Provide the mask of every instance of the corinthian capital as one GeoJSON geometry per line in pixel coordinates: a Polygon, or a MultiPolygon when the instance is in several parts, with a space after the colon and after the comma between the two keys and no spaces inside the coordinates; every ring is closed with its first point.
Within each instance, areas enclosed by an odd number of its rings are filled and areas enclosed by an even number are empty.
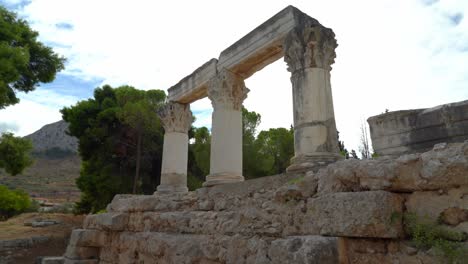
{"type": "Polygon", "coordinates": [[[243,102],[246,97],[249,90],[245,86],[243,79],[231,72],[225,69],[219,71],[217,75],[210,80],[209,84],[208,93],[208,97],[211,101],[214,109],[222,108],[227,109],[240,110],[243,102]]]}
{"type": "Polygon", "coordinates": [[[161,120],[166,133],[170,132],[174,132],[187,133],[190,128],[193,121],[192,113],[188,104],[182,104],[174,102],[170,102],[162,106],[158,111],[158,115],[161,120]]]}
{"type": "Polygon", "coordinates": [[[321,68],[330,70],[336,56],[335,49],[338,46],[333,31],[320,25],[315,25],[308,27],[295,29],[290,32],[285,39],[283,47],[285,55],[284,59],[288,66],[288,71],[293,72],[306,68],[321,68]]]}

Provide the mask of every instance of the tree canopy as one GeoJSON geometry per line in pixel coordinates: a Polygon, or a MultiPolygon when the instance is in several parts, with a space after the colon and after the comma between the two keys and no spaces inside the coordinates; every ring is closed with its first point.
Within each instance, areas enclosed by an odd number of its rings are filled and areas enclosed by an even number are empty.
{"type": "Polygon", "coordinates": [[[64,68],[65,59],[54,52],[51,48],[46,46],[37,40],[38,36],[37,32],[31,29],[26,21],[19,19],[15,13],[9,11],[0,5],[0,109],[10,105],[17,104],[19,100],[16,95],[16,91],[28,92],[34,90],[40,82],[45,83],[53,81],[57,73],[64,68]]]}
{"type": "Polygon", "coordinates": [[[8,173],[14,176],[20,173],[33,162],[29,154],[32,149],[32,144],[30,140],[16,137],[11,133],[3,133],[0,138],[0,168],[3,168],[8,173]]]}
{"type": "Polygon", "coordinates": [[[165,100],[165,93],[159,90],[145,91],[138,90],[130,86],[122,86],[114,89],[110,86],[106,85],[101,88],[97,88],[94,92],[94,98],[79,102],[74,106],[61,109],[63,119],[69,123],[69,134],[79,139],[79,152],[82,159],[82,167],[76,184],[82,192],[81,200],[78,204],[78,209],[82,212],[97,211],[104,208],[117,193],[152,193],[158,184],[160,175],[163,137],[163,129],[156,114],[156,110],[165,100]]]}
{"type": "Polygon", "coordinates": [[[31,201],[29,195],[25,192],[21,190],[9,190],[5,185],[0,185],[0,221],[5,220],[15,215],[23,212],[30,207],[31,201]]]}

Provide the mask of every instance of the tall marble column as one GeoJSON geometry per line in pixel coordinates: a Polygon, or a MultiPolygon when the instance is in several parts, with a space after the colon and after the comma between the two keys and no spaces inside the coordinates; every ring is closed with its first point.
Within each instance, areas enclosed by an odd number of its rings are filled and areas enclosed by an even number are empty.
{"type": "Polygon", "coordinates": [[[284,58],[290,72],[293,91],[294,131],[294,139],[295,155],[291,161],[291,165],[287,168],[287,172],[297,172],[318,169],[342,158],[339,152],[330,79],[331,66],[336,56],[335,51],[337,44],[333,31],[318,24],[295,29],[289,33],[284,42],[283,48],[285,54],[284,58]]]}
{"type": "Polygon", "coordinates": [[[158,114],[162,122],[165,131],[163,147],[162,165],[161,172],[161,180],[160,184],[157,188],[157,193],[182,192],[188,192],[187,183],[188,149],[188,130],[190,129],[193,119],[189,105],[171,102],[163,106],[158,112],[158,114]]]}
{"type": "Polygon", "coordinates": [[[210,173],[206,178],[205,186],[243,181],[242,170],[242,105],[243,101],[247,96],[248,90],[245,86],[243,79],[225,69],[221,69],[216,76],[210,81],[208,91],[208,97],[211,101],[214,110],[212,116],[212,130],[211,143],[210,166],[210,173]]]}

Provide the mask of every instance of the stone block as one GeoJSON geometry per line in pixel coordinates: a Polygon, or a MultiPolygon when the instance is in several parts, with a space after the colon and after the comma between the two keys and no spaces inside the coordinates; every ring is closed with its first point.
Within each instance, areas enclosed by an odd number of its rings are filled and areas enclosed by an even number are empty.
{"type": "Polygon", "coordinates": [[[126,196],[116,195],[109,206],[109,212],[134,212],[157,211],[191,210],[197,207],[197,198],[195,192],[181,193],[158,194],[157,192],[153,195],[142,195],[126,196]]]}
{"type": "Polygon", "coordinates": [[[458,142],[462,142],[468,138],[468,101],[464,101],[442,105],[427,109],[407,110],[391,112],[368,118],[373,147],[375,151],[380,155],[392,155],[396,156],[404,154],[428,151],[435,145],[441,143],[458,142]]]}
{"type": "Polygon", "coordinates": [[[294,237],[289,237],[272,241],[268,254],[271,261],[270,263],[276,263],[280,264],[285,263],[303,263],[332,264],[338,263],[339,259],[337,238],[333,237],[311,236],[292,236],[294,237]]]}
{"type": "Polygon", "coordinates": [[[369,239],[347,238],[341,238],[342,243],[340,253],[343,263],[350,264],[398,263],[411,264],[419,264],[423,263],[427,264],[446,263],[444,262],[440,262],[440,259],[435,256],[430,255],[427,251],[423,250],[420,251],[416,248],[406,241],[401,241],[385,239],[369,239]]]}
{"type": "Polygon", "coordinates": [[[426,218],[435,222],[439,220],[439,219],[453,226],[455,230],[462,231],[468,233],[468,220],[465,216],[465,212],[468,211],[468,186],[444,191],[415,192],[408,196],[405,206],[408,212],[416,213],[420,217],[426,218]]]}
{"type": "Polygon", "coordinates": [[[69,246],[93,247],[102,247],[106,245],[108,239],[107,234],[106,232],[97,230],[85,229],[77,229],[73,230],[70,237],[69,246]]]}
{"type": "Polygon", "coordinates": [[[76,260],[85,259],[97,259],[99,256],[99,248],[93,247],[85,247],[68,245],[64,256],[69,259],[78,259],[76,260]]]}
{"type": "Polygon", "coordinates": [[[126,213],[101,213],[103,214],[89,215],[84,219],[83,227],[86,229],[99,229],[115,231],[120,231],[124,230],[128,222],[129,215],[126,213]]]}
{"type": "Polygon", "coordinates": [[[467,175],[468,167],[468,142],[449,144],[442,149],[433,150],[420,154],[412,154],[404,155],[396,159],[386,157],[370,160],[355,160],[351,159],[337,162],[319,171],[315,176],[318,180],[318,191],[320,194],[333,192],[354,192],[368,190],[384,190],[400,192],[408,192],[428,190],[450,189],[468,185],[468,179],[467,175]]]}
{"type": "Polygon", "coordinates": [[[98,264],[99,262],[99,260],[95,259],[88,259],[80,260],[70,259],[65,257],[64,260],[64,264],[98,264]]]}
{"type": "Polygon", "coordinates": [[[64,264],[64,257],[43,257],[41,260],[40,264],[64,264]]]}
{"type": "Polygon", "coordinates": [[[110,205],[111,211],[120,212],[132,212],[151,211],[155,208],[159,200],[156,196],[152,195],[145,195],[131,196],[131,197],[116,195],[112,201],[110,205]]]}
{"type": "Polygon", "coordinates": [[[337,263],[338,258],[337,239],[332,237],[308,236],[297,236],[275,239],[256,236],[244,236],[236,234],[228,236],[224,235],[202,235],[174,234],[154,232],[121,232],[116,237],[115,244],[108,248],[107,256],[105,261],[113,263],[236,263],[257,264],[280,263],[337,263]]]}
{"type": "Polygon", "coordinates": [[[307,215],[309,218],[309,224],[317,227],[320,235],[352,237],[396,238],[403,234],[401,217],[403,210],[403,198],[396,194],[383,191],[369,191],[365,192],[357,192],[335,193],[321,196],[317,198],[310,198],[307,202],[307,215]]]}

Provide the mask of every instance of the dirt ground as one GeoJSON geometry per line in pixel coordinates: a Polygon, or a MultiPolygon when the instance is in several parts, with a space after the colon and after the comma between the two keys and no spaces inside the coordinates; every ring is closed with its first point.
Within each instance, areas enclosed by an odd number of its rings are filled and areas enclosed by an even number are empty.
{"type": "Polygon", "coordinates": [[[61,256],[65,251],[66,246],[68,242],[71,231],[76,228],[81,228],[84,217],[83,215],[76,216],[71,214],[45,213],[26,213],[12,218],[6,221],[0,223],[0,243],[7,241],[35,238],[40,239],[33,239],[34,242],[18,249],[1,251],[0,245],[0,264],[7,263],[35,263],[36,258],[40,256],[61,256]],[[36,227],[26,226],[23,224],[39,218],[44,220],[47,219],[59,221],[59,224],[43,227],[36,227]],[[2,256],[4,260],[2,261],[2,256]]]}

